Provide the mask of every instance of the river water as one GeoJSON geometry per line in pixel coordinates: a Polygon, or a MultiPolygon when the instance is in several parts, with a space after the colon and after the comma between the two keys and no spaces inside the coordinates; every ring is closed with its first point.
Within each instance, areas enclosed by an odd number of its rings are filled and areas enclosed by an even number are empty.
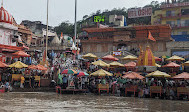
{"type": "Polygon", "coordinates": [[[37,93],[22,93],[12,92],[10,93],[3,93],[5,94],[0,93],[0,112],[136,112],[155,111],[159,112],[163,111],[163,112],[167,111],[173,112],[171,111],[180,112],[188,112],[189,110],[189,102],[187,101],[182,101],[162,100],[158,99],[142,98],[127,97],[105,96],[100,96],[91,94],[83,95],[72,95],[62,94],[64,95],[53,93],[45,93],[41,92],[37,93]]]}

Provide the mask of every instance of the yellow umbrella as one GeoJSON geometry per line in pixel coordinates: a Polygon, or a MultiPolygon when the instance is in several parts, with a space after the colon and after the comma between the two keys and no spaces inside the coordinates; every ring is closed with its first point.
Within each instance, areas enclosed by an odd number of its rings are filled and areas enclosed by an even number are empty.
{"type": "Polygon", "coordinates": [[[189,61],[188,61],[184,63],[184,66],[189,66],[189,61]]]}
{"type": "Polygon", "coordinates": [[[101,69],[97,71],[92,73],[91,75],[94,76],[112,76],[113,74],[106,71],[102,69],[101,69]]]}
{"type": "Polygon", "coordinates": [[[101,60],[97,61],[96,61],[91,64],[104,67],[109,67],[109,64],[106,63],[101,60]]]}
{"type": "Polygon", "coordinates": [[[148,77],[172,77],[170,75],[164,72],[158,71],[157,69],[157,71],[150,73],[147,75],[145,76],[148,77]]]}
{"type": "Polygon", "coordinates": [[[91,58],[97,59],[98,57],[95,55],[91,53],[88,53],[88,54],[81,56],[86,59],[91,58]]]}
{"type": "Polygon", "coordinates": [[[25,68],[29,66],[25,64],[20,61],[18,61],[8,66],[10,67],[13,68],[11,67],[20,68],[25,68]]]}
{"type": "Polygon", "coordinates": [[[186,59],[183,58],[175,55],[167,59],[167,61],[182,61],[186,59]]]}
{"type": "Polygon", "coordinates": [[[125,57],[121,59],[126,60],[138,60],[138,58],[134,56],[130,55],[128,55],[125,57]]]}
{"type": "Polygon", "coordinates": [[[161,67],[161,65],[160,65],[156,63],[155,62],[156,67],[161,67]]]}
{"type": "Polygon", "coordinates": [[[124,65],[116,61],[113,62],[109,64],[111,68],[112,67],[124,67],[124,65]]]}

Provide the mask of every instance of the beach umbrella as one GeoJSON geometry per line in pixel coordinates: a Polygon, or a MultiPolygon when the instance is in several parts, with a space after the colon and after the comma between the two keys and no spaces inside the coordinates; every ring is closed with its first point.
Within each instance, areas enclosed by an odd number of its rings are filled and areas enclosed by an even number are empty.
{"type": "Polygon", "coordinates": [[[175,55],[171,57],[165,60],[169,61],[182,61],[186,59],[183,58],[175,55]]]}
{"type": "Polygon", "coordinates": [[[88,54],[81,56],[85,59],[96,59],[99,58],[95,55],[91,53],[88,53],[88,54]]]}
{"type": "Polygon", "coordinates": [[[89,76],[89,74],[85,72],[79,72],[77,76],[77,77],[88,76],[89,76]]]}
{"type": "Polygon", "coordinates": [[[123,66],[133,68],[137,66],[136,62],[129,62],[127,63],[123,66]]]}
{"type": "Polygon", "coordinates": [[[109,64],[111,68],[112,67],[124,67],[124,65],[116,61],[113,62],[109,64]]]}
{"type": "Polygon", "coordinates": [[[92,73],[91,75],[94,76],[113,76],[113,74],[106,71],[102,69],[101,69],[97,71],[92,73]]]}
{"type": "Polygon", "coordinates": [[[12,54],[16,57],[30,57],[30,55],[23,51],[19,51],[12,54]]]}
{"type": "Polygon", "coordinates": [[[144,77],[139,74],[135,72],[126,72],[128,73],[123,73],[126,75],[122,76],[122,78],[127,79],[143,79],[144,77]]]}
{"type": "Polygon", "coordinates": [[[126,60],[138,60],[138,58],[134,56],[130,55],[128,55],[125,57],[121,59],[126,60]]]}
{"type": "Polygon", "coordinates": [[[167,58],[171,58],[170,57],[165,55],[161,57],[165,59],[167,58]]]}
{"type": "Polygon", "coordinates": [[[189,79],[189,73],[185,72],[182,73],[177,75],[171,78],[176,79],[189,79]]]}
{"type": "Polygon", "coordinates": [[[157,61],[162,61],[162,59],[158,57],[154,56],[156,62],[157,61]]]}
{"type": "Polygon", "coordinates": [[[31,65],[27,67],[30,69],[32,69],[37,70],[37,66],[35,65],[31,65]]]}
{"type": "Polygon", "coordinates": [[[77,74],[77,72],[75,70],[71,69],[66,69],[64,70],[63,70],[62,74],[77,74]]]}
{"type": "Polygon", "coordinates": [[[12,68],[14,67],[15,68],[25,68],[29,66],[25,64],[20,61],[18,61],[14,63],[8,66],[12,68]]]}
{"type": "Polygon", "coordinates": [[[4,68],[9,66],[8,65],[0,61],[0,68],[4,68]]]}
{"type": "Polygon", "coordinates": [[[101,58],[104,60],[116,61],[120,60],[119,59],[111,55],[108,55],[101,58]]]}
{"type": "Polygon", "coordinates": [[[170,75],[164,72],[158,71],[159,70],[155,71],[151,73],[150,72],[147,76],[146,74],[146,77],[172,77],[170,75]]]}
{"type": "Polygon", "coordinates": [[[101,60],[97,60],[99,61],[92,62],[91,64],[104,67],[108,67],[110,65],[106,63],[101,60]]]}
{"type": "Polygon", "coordinates": [[[36,66],[38,70],[49,70],[47,68],[40,64],[39,64],[36,66]]]}
{"type": "Polygon", "coordinates": [[[184,66],[189,66],[189,61],[188,61],[184,63],[184,66]]]}
{"type": "Polygon", "coordinates": [[[169,64],[163,66],[163,67],[176,68],[181,66],[173,62],[170,62],[169,64]]]}
{"type": "Polygon", "coordinates": [[[162,66],[160,65],[156,63],[155,62],[156,67],[160,67],[159,68],[162,66]]]}

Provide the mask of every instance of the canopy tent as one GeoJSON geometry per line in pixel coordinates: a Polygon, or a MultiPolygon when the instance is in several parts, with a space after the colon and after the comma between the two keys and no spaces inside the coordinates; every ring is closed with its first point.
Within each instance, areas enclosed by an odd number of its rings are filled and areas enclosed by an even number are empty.
{"type": "Polygon", "coordinates": [[[84,59],[95,59],[99,58],[95,55],[91,53],[89,53],[82,56],[84,59]]]}
{"type": "Polygon", "coordinates": [[[167,61],[184,61],[185,59],[181,57],[175,55],[167,59],[167,61]]]}
{"type": "Polygon", "coordinates": [[[168,56],[165,55],[161,57],[165,59],[167,58],[170,58],[170,56],[168,56]]]}
{"type": "Polygon", "coordinates": [[[150,72],[147,76],[146,74],[146,77],[172,77],[170,75],[164,72],[158,71],[159,70],[155,71],[151,73],[150,72]]]}
{"type": "Polygon", "coordinates": [[[77,71],[76,71],[72,69],[66,69],[61,73],[64,74],[77,74],[77,71]]]}
{"type": "Polygon", "coordinates": [[[116,61],[113,62],[109,64],[111,68],[112,67],[124,67],[124,65],[116,61]]]}
{"type": "Polygon", "coordinates": [[[104,67],[109,67],[109,64],[106,63],[101,60],[97,60],[99,61],[92,62],[91,64],[104,67]]]}
{"type": "Polygon", "coordinates": [[[130,55],[128,55],[125,57],[121,59],[126,60],[138,60],[138,58],[134,56],[130,55]]]}
{"type": "Polygon", "coordinates": [[[189,77],[189,73],[185,72],[182,73],[177,75],[171,78],[176,79],[187,79],[188,81],[189,77]]]}
{"type": "Polygon", "coordinates": [[[77,77],[88,76],[89,76],[89,74],[85,72],[79,72],[77,75],[77,77]]]}
{"type": "Polygon", "coordinates": [[[25,64],[20,61],[18,61],[12,64],[8,66],[12,68],[14,67],[17,68],[25,68],[29,66],[25,64]]]}
{"type": "Polygon", "coordinates": [[[108,55],[101,58],[104,60],[116,61],[120,60],[119,59],[111,55],[108,55]]]}
{"type": "Polygon", "coordinates": [[[135,62],[131,61],[133,62],[129,62],[124,65],[127,69],[128,66],[129,68],[133,68],[137,66],[136,62],[135,62]]]}
{"type": "Polygon", "coordinates": [[[4,68],[9,66],[8,65],[0,61],[0,68],[4,68]]]}
{"type": "Polygon", "coordinates": [[[124,76],[122,76],[122,78],[129,79],[141,79],[141,81],[144,77],[139,74],[135,72],[127,72],[127,74],[126,72],[124,76]]]}
{"type": "Polygon", "coordinates": [[[157,61],[162,61],[162,59],[158,57],[154,56],[156,62],[157,61]]]}
{"type": "Polygon", "coordinates": [[[146,50],[143,55],[143,56],[138,57],[141,59],[138,59],[138,66],[155,66],[155,59],[151,50],[149,46],[148,47],[147,45],[146,50]]]}
{"type": "Polygon", "coordinates": [[[181,66],[173,62],[171,62],[168,64],[163,66],[163,67],[167,67],[174,68],[180,67],[181,66]]]}
{"type": "Polygon", "coordinates": [[[29,57],[31,56],[23,51],[19,51],[12,54],[16,57],[29,57]]]}
{"type": "Polygon", "coordinates": [[[96,76],[113,76],[113,74],[106,71],[102,69],[99,70],[95,72],[94,72],[91,74],[89,75],[96,76]]]}

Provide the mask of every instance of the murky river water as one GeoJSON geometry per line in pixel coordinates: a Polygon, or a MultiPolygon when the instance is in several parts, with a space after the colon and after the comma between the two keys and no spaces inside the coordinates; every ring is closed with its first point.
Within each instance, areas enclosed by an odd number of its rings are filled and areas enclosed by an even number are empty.
{"type": "Polygon", "coordinates": [[[68,112],[72,111],[77,112],[106,112],[104,111],[113,112],[134,112],[155,111],[175,111],[175,112],[179,111],[188,112],[189,110],[189,102],[187,101],[173,101],[169,100],[149,99],[145,99],[130,97],[123,97],[109,96],[87,95],[66,95],[64,94],[62,95],[54,93],[6,93],[4,94],[0,93],[0,112],[68,112]]]}

